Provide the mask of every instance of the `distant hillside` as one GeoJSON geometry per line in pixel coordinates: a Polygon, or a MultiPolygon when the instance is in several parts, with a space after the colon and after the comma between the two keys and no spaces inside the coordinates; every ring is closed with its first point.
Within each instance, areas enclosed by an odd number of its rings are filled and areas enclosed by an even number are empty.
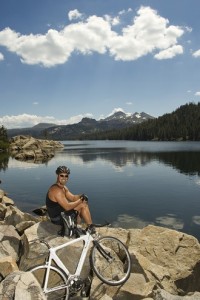
{"type": "Polygon", "coordinates": [[[110,130],[100,134],[90,135],[84,136],[84,139],[99,139],[122,140],[148,140],[171,141],[183,140],[200,141],[200,104],[190,103],[182,106],[170,114],[166,114],[156,119],[152,119],[137,125],[122,129],[118,130],[110,130]]]}
{"type": "Polygon", "coordinates": [[[28,128],[23,128],[7,129],[7,134],[9,138],[14,136],[21,135],[28,135],[32,136],[36,138],[45,137],[45,130],[50,127],[55,126],[55,124],[47,123],[40,123],[32,127],[28,128]]]}
{"type": "Polygon", "coordinates": [[[49,128],[53,126],[55,126],[55,124],[53,123],[40,123],[32,127],[33,130],[41,130],[49,128]]]}
{"type": "Polygon", "coordinates": [[[90,134],[99,133],[113,129],[119,129],[128,127],[134,124],[139,124],[150,119],[154,119],[155,118],[143,112],[141,113],[127,114],[121,111],[119,111],[108,117],[104,119],[98,121],[94,119],[88,118],[83,118],[80,123],[69,125],[60,125],[41,123],[35,126],[30,128],[16,129],[7,129],[8,135],[10,137],[17,135],[30,135],[37,138],[48,138],[56,140],[68,140],[83,139],[85,135],[90,134]]]}

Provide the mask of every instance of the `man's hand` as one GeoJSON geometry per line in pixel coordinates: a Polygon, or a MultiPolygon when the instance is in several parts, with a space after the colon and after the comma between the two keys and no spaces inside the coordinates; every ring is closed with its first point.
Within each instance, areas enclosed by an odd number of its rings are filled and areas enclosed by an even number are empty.
{"type": "Polygon", "coordinates": [[[84,194],[83,193],[80,197],[82,201],[83,203],[83,201],[88,202],[88,196],[84,194]]]}

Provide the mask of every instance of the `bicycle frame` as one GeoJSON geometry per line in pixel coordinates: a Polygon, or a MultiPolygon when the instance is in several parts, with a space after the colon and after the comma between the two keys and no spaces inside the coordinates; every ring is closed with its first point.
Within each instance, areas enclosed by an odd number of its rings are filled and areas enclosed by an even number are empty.
{"type": "Polygon", "coordinates": [[[91,243],[94,239],[94,237],[87,232],[86,234],[80,237],[73,240],[67,242],[61,245],[55,247],[49,248],[49,257],[47,263],[47,271],[45,277],[44,288],[44,292],[48,292],[49,289],[47,288],[48,284],[50,269],[53,260],[59,268],[68,276],[68,281],[72,275],[73,277],[77,276],[80,276],[84,263],[87,253],[91,243]],[[76,270],[74,274],[70,274],[69,270],[67,268],[63,263],[56,253],[59,250],[63,248],[79,242],[79,241],[83,241],[84,243],[83,247],[78,264],[76,270]]]}

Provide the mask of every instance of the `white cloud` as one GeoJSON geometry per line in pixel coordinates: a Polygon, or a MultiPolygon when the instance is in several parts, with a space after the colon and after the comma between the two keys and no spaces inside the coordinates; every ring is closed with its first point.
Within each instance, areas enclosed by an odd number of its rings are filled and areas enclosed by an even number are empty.
{"type": "Polygon", "coordinates": [[[114,108],[112,112],[106,117],[108,117],[112,115],[117,112],[126,112],[121,108],[114,108]]]}
{"type": "MultiPolygon", "coordinates": [[[[74,124],[80,122],[84,116],[85,117],[92,118],[93,116],[92,114],[88,113],[84,114],[85,115],[81,114],[76,116],[73,116],[66,120],[65,122],[67,122],[67,124],[74,124]]],[[[63,122],[62,120],[61,122],[63,122]]],[[[60,125],[62,125],[61,123],[60,125]]]]}
{"type": "Polygon", "coordinates": [[[200,57],[200,49],[196,51],[193,53],[193,55],[195,58],[197,57],[200,57]]]}
{"type": "Polygon", "coordinates": [[[127,105],[132,105],[134,103],[130,102],[126,102],[127,105]]]}
{"type": "Polygon", "coordinates": [[[37,102],[33,102],[33,105],[38,105],[40,103],[37,102]]]}
{"type": "Polygon", "coordinates": [[[183,47],[179,45],[175,45],[175,46],[169,48],[161,51],[153,57],[155,57],[155,58],[160,60],[163,59],[169,59],[174,57],[178,54],[182,54],[183,52],[183,47]]]}
{"type": "Polygon", "coordinates": [[[125,112],[124,109],[120,108],[114,108],[112,112],[105,117],[108,117],[116,113],[117,112],[122,112],[126,114],[126,115],[130,115],[133,114],[129,112],[125,112]]]}
{"type": "Polygon", "coordinates": [[[68,16],[68,17],[70,21],[75,19],[79,19],[83,16],[82,15],[76,8],[75,10],[69,11],[68,16]]]}
{"type": "Polygon", "coordinates": [[[138,16],[133,19],[133,24],[123,29],[123,35],[119,36],[119,35],[114,36],[110,41],[109,50],[110,48],[110,53],[114,56],[116,60],[134,60],[149,53],[166,49],[176,45],[178,38],[182,36],[184,32],[184,30],[177,26],[168,26],[169,21],[158,15],[156,11],[153,10],[149,7],[141,7],[138,11],[138,16]]]}
{"type": "Polygon", "coordinates": [[[31,127],[38,124],[39,123],[51,123],[59,125],[65,125],[72,124],[80,122],[83,117],[92,117],[92,114],[87,113],[82,115],[82,114],[75,116],[68,118],[70,119],[62,120],[58,120],[51,116],[41,116],[25,114],[8,116],[8,115],[1,117],[0,118],[0,124],[4,126],[4,127],[8,129],[13,128],[22,128],[31,127]]]}
{"type": "Polygon", "coordinates": [[[126,9],[120,11],[119,14],[119,15],[123,15],[127,13],[132,12],[132,9],[130,7],[128,10],[124,10],[126,9]]]}
{"type": "Polygon", "coordinates": [[[196,91],[195,96],[200,96],[200,91],[198,92],[197,93],[196,91]]]}
{"type": "Polygon", "coordinates": [[[119,13],[119,15],[122,15],[126,13],[126,10],[121,10],[119,13]]]}
{"type": "Polygon", "coordinates": [[[113,18],[114,17],[108,16],[110,15],[105,15],[104,17],[106,21],[112,25],[113,26],[115,26],[119,24],[120,22],[120,18],[118,16],[113,18]]]}
{"type": "MultiPolygon", "coordinates": [[[[131,24],[122,29],[122,35],[112,29],[111,26],[119,24],[120,20],[119,15],[114,17],[108,16],[99,17],[95,15],[90,16],[86,19],[66,26],[59,31],[54,29],[49,29],[46,34],[36,34],[22,35],[9,28],[0,31],[0,46],[3,46],[20,57],[22,63],[33,65],[40,64],[46,67],[52,67],[59,64],[63,64],[67,62],[73,52],[78,52],[84,55],[94,52],[101,54],[109,53],[116,60],[122,60],[124,61],[135,60],[145,55],[159,51],[156,55],[160,59],[176,55],[182,53],[182,46],[177,45],[178,40],[188,29],[184,29],[178,26],[169,25],[169,21],[161,16],[154,10],[149,7],[142,7],[137,11],[137,15],[133,20],[131,24]]],[[[68,14],[70,20],[75,20],[82,17],[81,13],[75,9],[68,14]]],[[[125,13],[122,10],[120,14],[125,13]]]]}
{"type": "Polygon", "coordinates": [[[190,27],[186,26],[185,28],[187,32],[191,33],[193,29],[190,27]]]}
{"type": "Polygon", "coordinates": [[[4,59],[4,57],[2,53],[0,53],[0,61],[3,61],[4,59]]]}

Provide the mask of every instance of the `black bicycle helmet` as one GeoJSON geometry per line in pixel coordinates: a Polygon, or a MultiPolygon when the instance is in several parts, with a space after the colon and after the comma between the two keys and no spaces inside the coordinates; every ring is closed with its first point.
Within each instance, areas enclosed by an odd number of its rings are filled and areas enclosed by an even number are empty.
{"type": "Polygon", "coordinates": [[[59,175],[61,173],[65,173],[69,175],[70,173],[70,169],[68,167],[64,166],[59,166],[56,170],[56,174],[59,175]]]}

